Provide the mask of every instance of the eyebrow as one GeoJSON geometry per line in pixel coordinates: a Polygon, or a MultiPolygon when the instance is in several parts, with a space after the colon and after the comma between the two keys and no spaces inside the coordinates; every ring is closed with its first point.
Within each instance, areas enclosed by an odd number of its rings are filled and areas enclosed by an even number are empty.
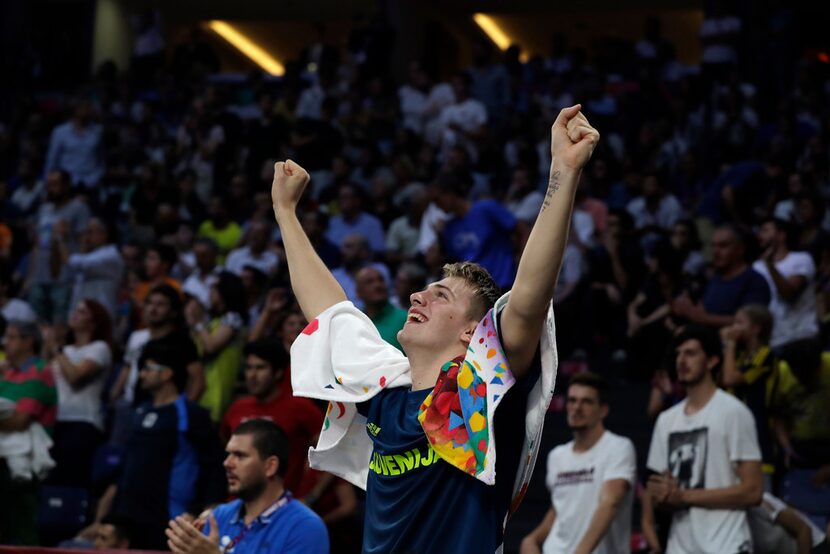
{"type": "Polygon", "coordinates": [[[438,283],[433,283],[427,287],[427,289],[430,287],[434,287],[443,289],[449,292],[450,296],[451,294],[454,299],[456,295],[449,287],[438,283]]]}

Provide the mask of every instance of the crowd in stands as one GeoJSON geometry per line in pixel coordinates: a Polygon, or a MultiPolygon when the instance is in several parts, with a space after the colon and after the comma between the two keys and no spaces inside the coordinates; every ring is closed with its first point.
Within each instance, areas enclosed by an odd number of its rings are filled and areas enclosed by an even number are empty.
{"type": "MultiPolygon", "coordinates": [[[[614,385],[639,382],[652,390],[644,412],[657,422],[651,447],[636,444],[608,477],[628,483],[619,498],[642,505],[642,521],[629,521],[613,533],[624,544],[632,528],[641,529],[650,552],[661,552],[667,541],[675,548],[711,525],[711,513],[687,518],[671,530],[653,503],[680,506],[667,469],[685,489],[706,489],[694,451],[707,441],[672,410],[688,400],[681,356],[703,355],[716,388],[706,425],[731,424],[708,446],[726,486],[746,478],[730,462],[759,461],[758,495],[747,493],[739,505],[761,503],[761,492],[779,496],[824,529],[830,516],[830,64],[802,53],[785,6],[754,22],[769,30],[776,52],[755,72],[739,15],[709,12],[701,28],[702,64],[684,66],[650,17],[640,40],[633,44],[608,39],[589,53],[554,35],[550,54],[520,61],[518,47],[501,52],[483,40],[474,44],[473,65],[451,75],[438,75],[430,60],[413,61],[399,83],[389,60],[391,33],[380,23],[356,28],[343,48],[317,43],[286,65],[286,76],[272,80],[255,73],[235,81],[215,78],[218,60],[198,32],[179,45],[148,47],[152,24],[139,33],[139,43],[129,69],[105,63],[79,89],[54,91],[29,78],[12,92],[13,107],[0,112],[0,313],[2,314],[2,372],[0,373],[0,544],[56,544],[65,541],[147,549],[168,549],[168,520],[184,514],[201,519],[203,511],[244,490],[235,467],[243,453],[278,457],[279,471],[261,468],[272,490],[286,489],[315,512],[327,527],[332,553],[359,551],[361,521],[360,494],[350,483],[307,467],[307,448],[314,444],[331,406],[292,396],[290,345],[307,324],[292,295],[269,194],[275,161],[292,158],[312,175],[301,213],[302,228],[351,301],[372,319],[384,339],[397,347],[410,295],[440,277],[444,262],[469,259],[485,267],[506,291],[515,277],[517,260],[544,199],[550,163],[550,125],[560,109],[579,102],[603,138],[582,178],[554,303],[561,367],[587,366],[614,385]],[[245,421],[265,417],[282,430],[242,429],[257,446],[231,446],[245,421]],[[705,354],[685,353],[677,336],[691,328],[704,330],[693,342],[705,354]],[[22,432],[32,451],[22,469],[15,456],[22,432]],[[71,521],[48,498],[60,498],[83,515],[71,521]],[[636,467],[634,447],[648,451],[646,467],[636,467]],[[274,448],[260,448],[259,435],[273,438],[274,448]]],[[[550,521],[521,544],[528,551],[573,552],[588,524],[550,521]]],[[[562,504],[552,473],[574,453],[555,452],[536,471],[547,471],[553,509],[562,504]]],[[[558,392],[577,404],[604,405],[604,394],[587,400],[567,390],[568,371],[561,371],[558,392]]],[[[761,505],[775,514],[785,513],[775,496],[761,505]]],[[[221,510],[220,526],[234,524],[233,513],[221,510]]],[[[588,390],[605,390],[588,378],[588,390]]]]}

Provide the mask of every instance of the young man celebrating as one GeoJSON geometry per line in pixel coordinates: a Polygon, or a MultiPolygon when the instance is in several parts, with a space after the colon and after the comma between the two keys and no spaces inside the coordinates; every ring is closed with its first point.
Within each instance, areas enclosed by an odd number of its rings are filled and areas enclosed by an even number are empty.
{"type": "Polygon", "coordinates": [[[552,162],[546,198],[522,256],[512,292],[492,309],[500,292],[489,273],[474,263],[447,265],[444,279],[412,295],[408,321],[397,336],[407,356],[382,340],[369,319],[350,304],[338,283],[314,251],[297,218],[295,210],[309,178],[307,172],[292,161],[276,163],[272,195],[274,211],[283,239],[294,292],[310,324],[291,347],[295,367],[303,369],[292,373],[294,393],[330,400],[330,407],[317,448],[309,453],[312,467],[334,473],[367,490],[363,552],[496,552],[503,542],[503,527],[512,499],[515,507],[521,498],[535,462],[543,418],[553,387],[554,359],[550,303],[563,257],[576,186],[600,136],[576,106],[563,110],[552,126],[552,162]],[[530,375],[530,367],[542,336],[542,376],[530,375]]]}
{"type": "Polygon", "coordinates": [[[653,474],[648,481],[648,492],[656,504],[673,510],[667,554],[740,554],[753,552],[746,508],[760,504],[763,492],[760,451],[752,414],[742,402],[718,388],[711,373],[719,365],[722,357],[719,339],[716,332],[709,328],[691,326],[677,338],[676,361],[678,379],[686,388],[687,398],[663,413],[657,418],[646,466],[653,474]]]}
{"type": "Polygon", "coordinates": [[[567,421],[575,439],[568,443],[557,447],[548,455],[547,484],[551,492],[552,505],[541,524],[523,540],[521,550],[522,554],[532,554],[542,552],[546,554],[621,554],[630,550],[631,511],[636,473],[636,455],[632,441],[604,429],[603,421],[608,413],[607,386],[598,375],[588,372],[578,374],[571,379],[567,394],[567,421]]]}

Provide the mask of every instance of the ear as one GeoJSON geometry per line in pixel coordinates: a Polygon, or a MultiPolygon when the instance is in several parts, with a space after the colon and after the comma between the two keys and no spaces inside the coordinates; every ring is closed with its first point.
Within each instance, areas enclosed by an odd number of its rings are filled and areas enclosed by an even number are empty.
{"type": "Polygon", "coordinates": [[[711,356],[707,358],[707,368],[710,372],[721,362],[721,358],[717,356],[711,356]]]}
{"type": "Polygon", "coordinates": [[[469,345],[472,340],[474,334],[478,324],[478,322],[470,322],[461,332],[459,336],[459,340],[465,345],[469,345]]]}
{"type": "Polygon", "coordinates": [[[277,456],[271,456],[266,460],[265,467],[265,471],[267,479],[272,479],[278,475],[279,466],[280,464],[279,460],[277,456]]]}
{"type": "Polygon", "coordinates": [[[609,408],[608,404],[601,404],[601,415],[602,419],[608,418],[607,417],[609,412],[609,408]]]}

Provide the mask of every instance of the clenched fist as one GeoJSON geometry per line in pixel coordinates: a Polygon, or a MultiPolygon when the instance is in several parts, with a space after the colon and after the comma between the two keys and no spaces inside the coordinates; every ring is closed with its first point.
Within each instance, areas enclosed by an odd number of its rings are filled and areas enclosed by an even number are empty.
{"type": "Polygon", "coordinates": [[[301,197],[306,186],[310,179],[308,172],[296,163],[291,160],[283,162],[276,162],[274,169],[274,175],[271,192],[272,202],[275,213],[289,211],[293,213],[301,197]]]}
{"type": "Polygon", "coordinates": [[[561,110],[551,128],[551,153],[554,165],[571,170],[580,170],[589,160],[595,147],[599,140],[599,132],[591,126],[586,117],[581,112],[581,105],[577,105],[561,110]]]}

